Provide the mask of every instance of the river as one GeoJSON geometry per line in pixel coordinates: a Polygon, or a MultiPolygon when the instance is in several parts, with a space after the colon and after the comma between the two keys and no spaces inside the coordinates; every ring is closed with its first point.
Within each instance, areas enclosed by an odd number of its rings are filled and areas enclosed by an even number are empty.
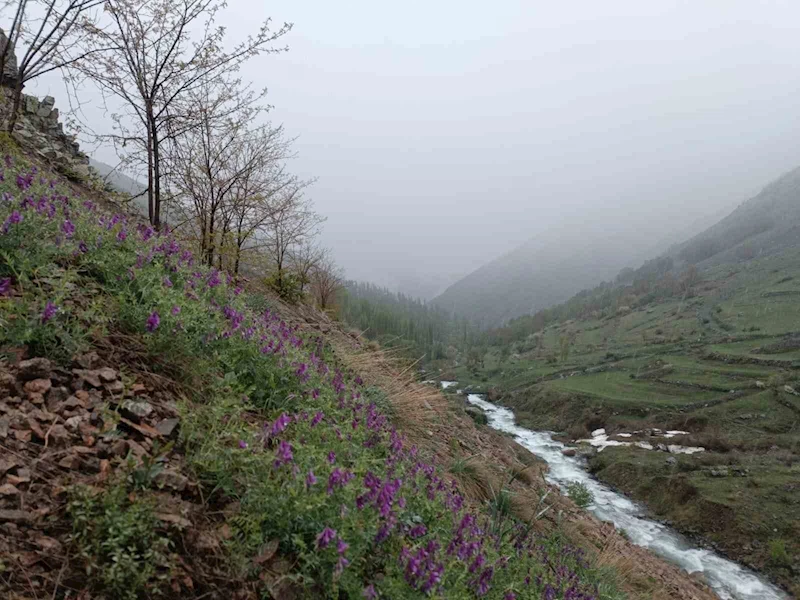
{"type": "Polygon", "coordinates": [[[725,600],[785,600],[787,595],[755,573],[713,551],[697,547],[686,538],[665,525],[647,518],[645,510],[639,505],[592,478],[585,469],[581,459],[565,456],[561,453],[565,446],[552,438],[551,433],[531,430],[516,425],[512,411],[486,401],[481,395],[469,394],[468,402],[486,411],[490,427],[511,434],[519,444],[546,461],[549,466],[548,480],[563,490],[569,482],[580,481],[592,491],[595,500],[587,509],[602,520],[611,522],[618,528],[624,530],[633,543],[647,548],[690,573],[700,572],[719,596],[725,600]]]}

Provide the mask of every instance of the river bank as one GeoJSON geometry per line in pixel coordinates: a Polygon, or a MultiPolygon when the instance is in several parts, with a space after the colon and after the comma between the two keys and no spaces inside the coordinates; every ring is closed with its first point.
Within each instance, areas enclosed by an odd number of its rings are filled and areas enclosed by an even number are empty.
{"type": "Polygon", "coordinates": [[[622,495],[593,479],[578,459],[562,454],[565,446],[551,437],[550,433],[533,431],[516,425],[514,415],[511,410],[492,404],[477,395],[471,394],[467,397],[470,404],[477,406],[486,412],[491,427],[512,435],[516,441],[548,463],[549,467],[548,479],[563,489],[569,482],[578,481],[589,487],[594,496],[594,503],[588,508],[599,518],[614,523],[616,527],[623,529],[634,543],[648,548],[691,573],[700,572],[721,598],[736,600],[779,600],[787,597],[783,592],[754,573],[710,550],[695,547],[685,538],[665,525],[646,518],[641,507],[622,495]]]}

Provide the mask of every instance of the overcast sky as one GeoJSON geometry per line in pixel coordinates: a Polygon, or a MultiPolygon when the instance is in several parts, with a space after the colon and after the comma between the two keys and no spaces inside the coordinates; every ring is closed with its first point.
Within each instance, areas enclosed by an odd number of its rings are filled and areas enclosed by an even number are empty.
{"type": "MultiPolygon", "coordinates": [[[[224,18],[232,41],[253,30],[264,16],[294,23],[287,54],[257,58],[245,68],[245,76],[268,88],[273,119],[297,137],[295,172],[319,179],[311,191],[318,210],[328,218],[322,238],[351,277],[428,295],[534,235],[553,238],[567,230],[589,243],[609,236],[630,238],[634,267],[664,240],[679,241],[685,228],[749,197],[776,176],[800,164],[800,2],[735,0],[670,2],[658,1],[407,0],[403,2],[296,0],[232,0],[224,18]]],[[[36,91],[41,94],[56,84],[45,82],[36,91]]]]}

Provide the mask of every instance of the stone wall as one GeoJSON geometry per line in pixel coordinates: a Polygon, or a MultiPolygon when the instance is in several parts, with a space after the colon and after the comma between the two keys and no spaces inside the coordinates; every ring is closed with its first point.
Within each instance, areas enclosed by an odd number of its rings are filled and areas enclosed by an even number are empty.
{"type": "MultiPolygon", "coordinates": [[[[38,155],[66,176],[84,179],[90,177],[89,157],[81,151],[75,136],[65,133],[54,98],[48,95],[42,100],[30,95],[23,94],[17,121],[14,130],[14,138],[27,150],[38,155]]],[[[12,108],[13,89],[18,80],[17,69],[17,61],[12,48],[6,59],[0,81],[0,114],[3,123],[8,123],[12,108]]],[[[5,34],[0,28],[0,53],[9,42],[5,34]]]]}

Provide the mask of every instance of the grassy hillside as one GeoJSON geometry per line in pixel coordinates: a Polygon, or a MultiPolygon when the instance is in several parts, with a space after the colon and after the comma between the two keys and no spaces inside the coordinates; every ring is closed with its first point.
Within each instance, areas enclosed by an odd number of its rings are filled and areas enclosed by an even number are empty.
{"type": "MultiPolygon", "coordinates": [[[[6,143],[0,197],[0,493],[0,593],[3,597],[182,598],[480,598],[551,597],[617,598],[621,596],[592,557],[570,545],[562,531],[546,533],[514,515],[511,492],[473,474],[469,480],[483,493],[479,502],[394,425],[396,406],[386,399],[393,388],[370,385],[344,364],[321,332],[282,317],[275,303],[255,289],[243,290],[224,273],[195,265],[190,248],[174,235],[160,235],[134,216],[107,212],[103,197],[70,185],[31,163],[6,143]]],[[[478,433],[461,425],[448,453],[458,457],[478,433]]],[[[410,428],[428,427],[417,407],[410,428]]],[[[429,405],[423,396],[411,392],[404,400],[429,405]]],[[[483,441],[485,453],[499,450],[483,441]]]]}
{"type": "MultiPolygon", "coordinates": [[[[591,307],[592,295],[574,301],[570,310],[554,308],[549,319],[528,320],[499,332],[478,365],[460,366],[452,375],[460,381],[478,381],[489,388],[529,426],[556,430],[569,440],[588,438],[592,430],[603,427],[611,434],[626,433],[633,437],[611,437],[619,441],[643,442],[704,447],[707,451],[689,456],[631,447],[607,448],[590,459],[590,467],[599,478],[646,502],[654,513],[689,534],[697,534],[731,556],[765,572],[795,594],[800,592],[800,501],[797,493],[800,469],[800,250],[793,243],[776,246],[793,225],[786,223],[766,235],[774,244],[755,258],[717,264],[710,260],[686,295],[655,294],[650,287],[630,285],[605,308],[591,307]],[[652,429],[689,431],[668,440],[652,429]]],[[[776,215],[790,205],[776,203],[776,215]]]]}
{"type": "Polygon", "coordinates": [[[800,243],[800,167],[786,174],[763,189],[758,195],[743,203],[730,214],[712,227],[697,236],[673,249],[672,254],[681,259],[704,266],[709,266],[740,261],[781,252],[790,247],[798,247],[800,243]]]}

